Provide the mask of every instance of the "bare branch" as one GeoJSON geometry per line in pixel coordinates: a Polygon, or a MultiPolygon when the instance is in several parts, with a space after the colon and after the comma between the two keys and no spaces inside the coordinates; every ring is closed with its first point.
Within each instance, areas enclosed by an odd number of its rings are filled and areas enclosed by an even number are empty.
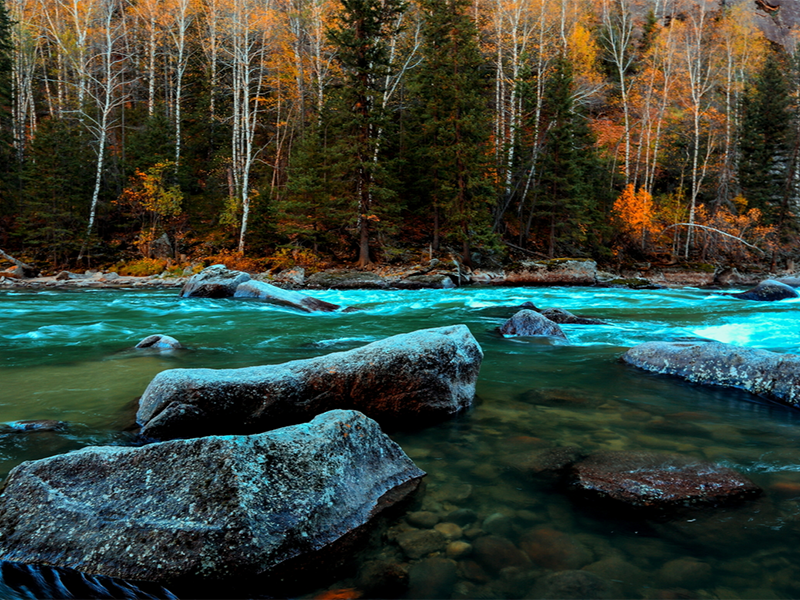
{"type": "Polygon", "coordinates": [[[671,225],[661,231],[658,237],[660,237],[668,230],[680,226],[694,227],[714,232],[726,237],[731,238],[739,242],[748,247],[756,250],[763,254],[767,254],[763,250],[747,242],[741,238],[725,232],[718,229],[693,223],[678,223],[671,225]]]}

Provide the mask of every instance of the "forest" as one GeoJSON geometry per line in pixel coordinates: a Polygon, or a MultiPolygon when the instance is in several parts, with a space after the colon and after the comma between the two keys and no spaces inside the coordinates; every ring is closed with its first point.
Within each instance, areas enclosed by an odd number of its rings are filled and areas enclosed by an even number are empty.
{"type": "Polygon", "coordinates": [[[438,256],[483,269],[527,257],[587,257],[616,266],[641,262],[787,265],[797,259],[800,198],[800,51],[791,30],[778,40],[765,37],[763,23],[779,18],[781,8],[767,3],[657,0],[6,0],[0,11],[0,247],[44,269],[112,267],[141,275],[197,260],[253,269],[415,263],[438,256]]]}

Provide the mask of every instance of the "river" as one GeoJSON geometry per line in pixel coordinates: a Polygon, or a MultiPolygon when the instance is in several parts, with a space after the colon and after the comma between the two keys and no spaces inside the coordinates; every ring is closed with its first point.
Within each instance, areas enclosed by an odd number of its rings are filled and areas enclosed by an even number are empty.
{"type": "MultiPolygon", "coordinates": [[[[136,400],[156,373],[175,367],[228,368],[277,363],[349,349],[398,333],[451,324],[467,324],[485,352],[474,410],[450,422],[418,432],[393,432],[392,436],[428,475],[420,509],[443,515],[458,508],[475,512],[475,523],[465,527],[465,541],[483,527],[514,542],[532,529],[550,537],[550,556],[523,568],[487,571],[464,559],[442,593],[458,598],[522,598],[552,571],[585,569],[611,582],[618,597],[790,598],[800,596],[800,580],[795,575],[800,555],[800,411],[760,402],[745,392],[698,386],[632,369],[617,360],[626,349],[644,341],[705,338],[786,353],[800,353],[799,300],[774,303],[746,302],[702,289],[644,290],[588,288],[468,288],[452,290],[388,291],[320,291],[313,295],[329,302],[363,309],[357,312],[304,314],[254,301],[177,298],[177,291],[82,290],[0,291],[0,423],[53,418],[68,423],[64,431],[0,434],[0,478],[21,461],[45,457],[90,445],[130,443],[136,400]],[[654,520],[600,512],[543,483],[526,480],[509,462],[509,454],[553,446],[576,446],[587,452],[599,450],[642,450],[676,453],[720,463],[740,471],[764,489],[766,494],[741,506],[654,520]],[[559,308],[605,321],[606,325],[563,325],[570,343],[546,339],[504,339],[494,331],[521,303],[530,301],[540,308],[559,308]],[[175,336],[188,349],[168,352],[131,349],[139,340],[155,332],[175,336]]],[[[386,538],[362,560],[379,557],[406,562],[395,543],[386,538]]],[[[358,579],[344,578],[330,583],[331,589],[358,587],[358,579]]],[[[407,596],[420,596],[413,585],[407,596]]]]}

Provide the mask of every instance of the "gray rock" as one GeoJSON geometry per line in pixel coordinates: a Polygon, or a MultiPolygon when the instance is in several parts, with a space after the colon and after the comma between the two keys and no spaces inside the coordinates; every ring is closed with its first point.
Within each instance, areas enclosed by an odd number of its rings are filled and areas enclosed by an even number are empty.
{"type": "Polygon", "coordinates": [[[161,372],[150,383],[140,400],[137,422],[143,426],[142,435],[156,439],[199,436],[214,433],[249,433],[303,421],[332,408],[357,409],[385,425],[397,426],[407,424],[419,426],[448,418],[470,407],[474,399],[475,385],[483,355],[482,350],[465,325],[455,325],[394,336],[354,350],[277,365],[232,369],[174,369],[161,372]]]}
{"type": "Polygon", "coordinates": [[[523,261],[517,269],[506,273],[505,279],[498,283],[505,285],[595,285],[597,276],[597,266],[594,260],[559,258],[539,261],[523,261]]]}
{"type": "Polygon", "coordinates": [[[330,303],[290,290],[285,290],[267,283],[259,281],[250,280],[239,284],[234,293],[234,298],[249,298],[261,300],[276,305],[285,306],[306,312],[330,312],[338,310],[340,306],[330,303]]]}
{"type": "Polygon", "coordinates": [[[198,274],[192,276],[186,283],[180,293],[180,297],[188,298],[193,297],[201,297],[218,298],[233,297],[239,285],[250,280],[250,275],[245,272],[230,270],[220,263],[206,268],[198,274]]]}
{"type": "Polygon", "coordinates": [[[406,519],[410,525],[419,528],[428,529],[432,529],[440,520],[438,515],[430,511],[417,511],[409,513],[406,517],[406,519]]]}
{"type": "Polygon", "coordinates": [[[308,288],[327,289],[384,289],[389,287],[389,281],[377,274],[372,272],[366,271],[342,270],[343,271],[328,271],[315,273],[306,278],[306,284],[308,288]]]}
{"type": "Polygon", "coordinates": [[[0,560],[75,568],[84,572],[136,580],[165,582],[187,578],[214,581],[283,575],[310,566],[316,569],[349,553],[348,544],[365,531],[372,518],[416,489],[423,474],[375,422],[354,411],[330,411],[308,423],[254,436],[219,436],[154,444],[141,447],[94,447],[19,465],[10,473],[0,499],[0,560]]]}
{"type": "Polygon", "coordinates": [[[607,324],[601,320],[597,319],[577,316],[566,310],[558,308],[553,308],[549,309],[540,310],[540,314],[557,324],[603,325],[607,324]]]}
{"type": "Polygon", "coordinates": [[[692,342],[648,342],[629,349],[622,357],[623,361],[636,367],[658,373],[677,376],[696,383],[743,389],[757,395],[794,407],[800,406],[800,355],[782,354],[716,342],[692,342]]]}
{"type": "Polygon", "coordinates": [[[525,309],[518,312],[508,320],[505,324],[500,327],[500,333],[505,336],[546,336],[560,338],[566,340],[567,338],[562,329],[555,323],[551,321],[546,317],[532,310],[525,309]]]}
{"type": "Polygon", "coordinates": [[[141,349],[151,348],[156,349],[181,349],[183,347],[179,341],[171,336],[159,334],[155,334],[142,339],[134,348],[141,349]]]}
{"type": "Polygon", "coordinates": [[[793,288],[800,288],[800,277],[780,277],[773,280],[786,285],[787,285],[793,288]]]}
{"type": "Polygon", "coordinates": [[[796,298],[800,297],[794,287],[778,281],[769,279],[763,281],[753,288],[745,292],[740,293],[730,294],[732,297],[745,300],[766,301],[777,301],[790,298],[796,298]]]}
{"type": "Polygon", "coordinates": [[[408,276],[393,283],[393,287],[400,289],[451,289],[456,287],[456,285],[451,277],[447,273],[437,272],[439,273],[416,274],[408,276]]]}

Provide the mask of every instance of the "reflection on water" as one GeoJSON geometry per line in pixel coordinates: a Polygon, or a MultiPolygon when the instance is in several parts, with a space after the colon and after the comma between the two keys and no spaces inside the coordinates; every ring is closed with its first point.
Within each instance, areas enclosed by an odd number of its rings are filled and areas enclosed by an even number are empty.
{"type": "Polygon", "coordinates": [[[800,352],[795,302],[765,303],[745,302],[696,290],[640,291],[586,288],[494,288],[469,290],[318,292],[317,297],[363,311],[307,315],[259,303],[208,299],[178,300],[171,291],[0,292],[3,318],[0,322],[0,422],[52,418],[69,423],[65,431],[0,433],[0,470],[4,474],[17,463],[94,444],[128,443],[136,399],[156,373],[172,367],[234,367],[277,363],[351,348],[397,333],[456,323],[467,324],[485,351],[475,409],[453,421],[424,431],[393,433],[393,437],[427,474],[425,494],[340,581],[330,582],[330,590],[355,590],[352,594],[469,598],[574,597],[679,598],[787,598],[800,596],[794,567],[800,559],[800,412],[764,403],[743,392],[699,386],[634,370],[617,361],[626,347],[652,340],[700,337],[783,352],[800,352]],[[680,454],[723,464],[745,474],[766,491],[762,497],[739,506],[657,518],[615,513],[575,498],[553,481],[533,479],[519,464],[521,456],[552,447],[574,447],[585,453],[603,450],[642,450],[680,454]],[[541,308],[560,308],[605,321],[606,325],[564,325],[571,345],[532,340],[504,339],[493,331],[526,300],[541,308]],[[137,352],[129,349],[153,332],[172,335],[189,349],[177,352],[137,352]]]}

